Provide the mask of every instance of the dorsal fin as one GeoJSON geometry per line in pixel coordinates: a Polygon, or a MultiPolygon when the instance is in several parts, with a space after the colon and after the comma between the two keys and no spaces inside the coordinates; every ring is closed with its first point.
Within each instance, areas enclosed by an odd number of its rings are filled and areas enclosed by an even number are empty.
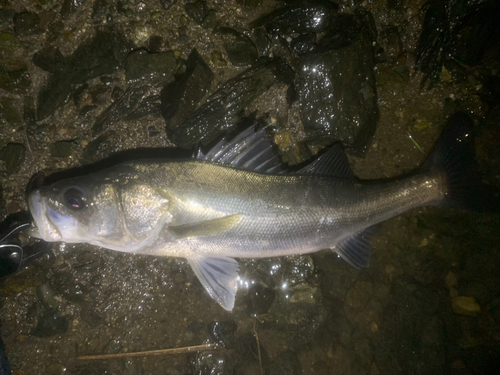
{"type": "Polygon", "coordinates": [[[233,167],[265,173],[278,173],[283,170],[280,159],[273,149],[273,142],[266,137],[266,127],[256,131],[254,124],[239,134],[229,142],[224,137],[220,141],[205,154],[200,149],[197,154],[197,159],[225,165],[233,167]]]}
{"type": "Polygon", "coordinates": [[[319,157],[314,161],[296,172],[294,174],[305,175],[320,175],[352,180],[353,178],[353,174],[348,162],[347,157],[340,144],[336,144],[325,153],[319,157]]]}

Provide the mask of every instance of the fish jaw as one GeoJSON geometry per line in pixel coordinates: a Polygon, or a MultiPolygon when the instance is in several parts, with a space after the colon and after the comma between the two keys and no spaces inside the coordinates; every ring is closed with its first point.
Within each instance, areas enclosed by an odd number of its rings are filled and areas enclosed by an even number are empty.
{"type": "MultiPolygon", "coordinates": [[[[55,242],[63,240],[63,236],[58,226],[64,219],[62,214],[57,213],[48,207],[47,203],[40,193],[40,190],[35,190],[30,195],[28,201],[29,208],[37,227],[32,233],[33,236],[48,242],[55,242]],[[51,213],[57,221],[53,222],[50,218],[51,213]]],[[[70,220],[72,218],[65,217],[70,220]]]]}

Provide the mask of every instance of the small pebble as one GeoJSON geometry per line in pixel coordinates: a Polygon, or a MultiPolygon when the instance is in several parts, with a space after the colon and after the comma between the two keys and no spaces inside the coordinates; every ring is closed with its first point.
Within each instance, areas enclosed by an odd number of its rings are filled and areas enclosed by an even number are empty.
{"type": "Polygon", "coordinates": [[[473,297],[463,296],[459,296],[452,298],[452,308],[456,315],[470,316],[473,317],[479,314],[481,310],[479,305],[473,297]]]}

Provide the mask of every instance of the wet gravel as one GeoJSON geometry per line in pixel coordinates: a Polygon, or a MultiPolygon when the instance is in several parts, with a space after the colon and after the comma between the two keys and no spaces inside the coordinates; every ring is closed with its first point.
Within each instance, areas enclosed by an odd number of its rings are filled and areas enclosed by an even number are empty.
{"type": "MultiPolygon", "coordinates": [[[[376,229],[370,268],[356,270],[328,250],[305,256],[240,261],[241,282],[233,313],[225,312],[204,290],[185,260],[119,253],[86,245],[55,244],[52,252],[0,283],[0,328],[12,369],[18,374],[354,374],[493,374],[500,361],[500,335],[499,218],[441,208],[420,208],[385,222],[376,229]],[[218,349],[183,354],[82,361],[79,356],[187,347],[206,343],[220,343],[218,349]]],[[[254,0],[223,1],[105,1],[0,1],[0,214],[5,215],[26,208],[24,190],[31,176],[38,171],[49,173],[94,162],[122,150],[171,146],[164,119],[155,110],[164,83],[183,70],[194,47],[215,75],[209,91],[213,94],[220,84],[244,71],[255,56],[255,50],[239,55],[225,50],[228,44],[248,47],[249,23],[274,9],[277,3],[254,0]],[[95,74],[88,64],[83,82],[75,72],[66,82],[55,79],[63,67],[76,66],[84,54],[77,50],[97,35],[97,26],[115,26],[134,50],[144,47],[134,58],[145,69],[132,69],[120,52],[111,48],[104,71],[95,74]],[[58,88],[46,103],[62,104],[56,109],[39,108],[40,96],[50,83],[58,88]],[[149,115],[133,117],[140,106],[132,94],[139,92],[141,97],[153,98],[143,107],[149,115]],[[34,64],[34,55],[53,45],[61,55],[53,51],[34,64]],[[215,24],[239,31],[222,33],[212,32],[215,24]],[[118,109],[124,101],[127,114],[118,109]],[[159,72],[155,64],[169,68],[159,72]]],[[[356,175],[363,179],[389,178],[410,172],[423,163],[439,135],[447,115],[459,108],[474,117],[479,131],[477,146],[479,161],[487,182],[500,188],[499,134],[493,104],[483,90],[489,77],[498,74],[498,50],[494,50],[478,67],[466,67],[461,77],[443,68],[442,82],[422,91],[420,84],[422,76],[415,67],[415,52],[423,20],[422,2],[374,1],[363,4],[373,14],[384,55],[374,67],[380,117],[375,134],[364,157],[348,156],[356,175]]],[[[274,138],[285,160],[297,163],[320,150],[318,145],[306,145],[297,102],[287,105],[287,86],[276,85],[248,106],[247,112],[267,113],[277,128],[274,138]]],[[[251,35],[260,54],[268,48],[251,35]]],[[[350,12],[351,2],[340,2],[342,11],[350,12]]]]}

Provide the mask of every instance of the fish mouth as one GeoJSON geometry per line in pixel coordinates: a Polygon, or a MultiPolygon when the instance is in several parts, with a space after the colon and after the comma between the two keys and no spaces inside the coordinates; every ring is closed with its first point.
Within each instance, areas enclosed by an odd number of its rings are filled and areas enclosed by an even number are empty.
{"type": "Polygon", "coordinates": [[[37,229],[32,231],[32,235],[45,241],[49,242],[62,241],[62,236],[57,226],[50,219],[48,211],[55,211],[47,207],[45,200],[41,197],[40,190],[34,190],[30,195],[28,201],[29,209],[36,224],[37,229]]]}

